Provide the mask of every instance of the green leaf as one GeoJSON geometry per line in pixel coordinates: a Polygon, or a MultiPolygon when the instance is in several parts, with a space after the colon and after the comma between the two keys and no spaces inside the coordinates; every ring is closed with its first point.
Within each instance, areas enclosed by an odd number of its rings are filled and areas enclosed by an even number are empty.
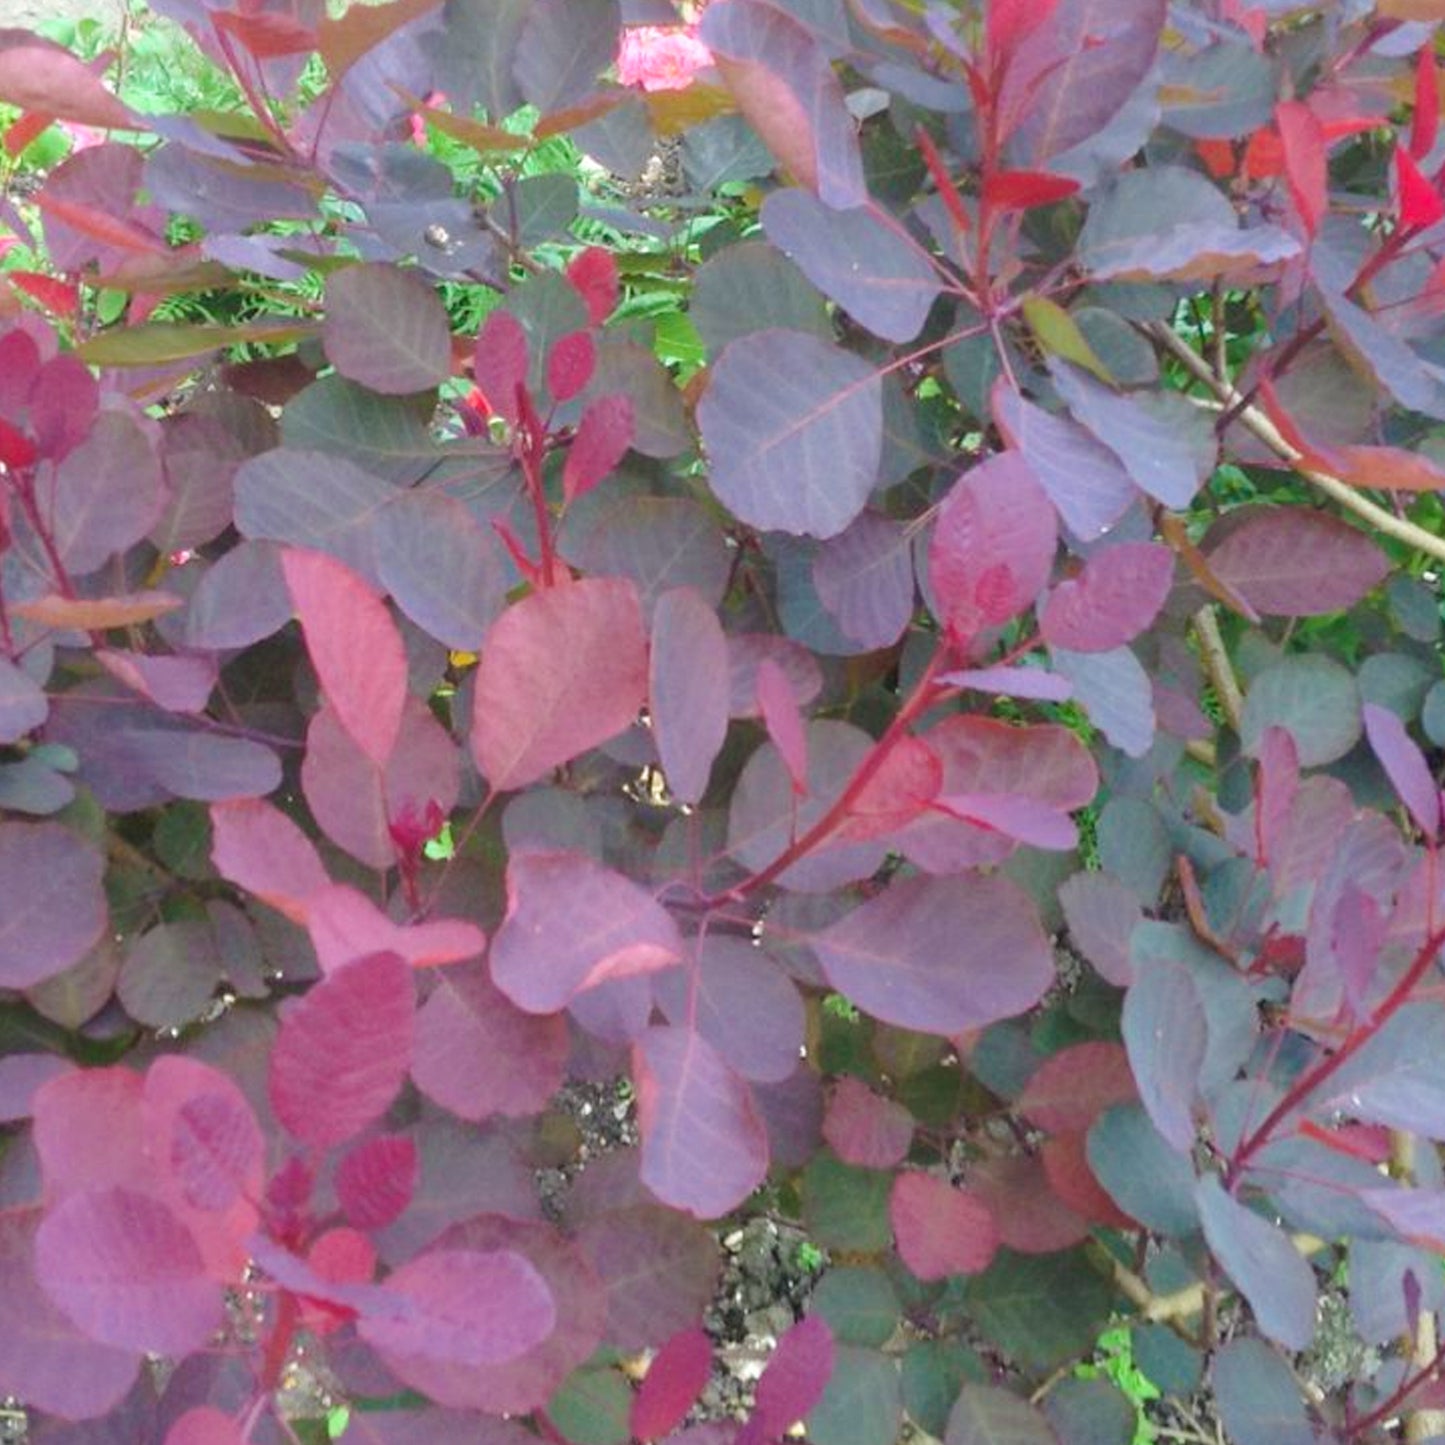
{"type": "Polygon", "coordinates": [[[824,1247],[867,1253],[880,1253],[892,1243],[888,1212],[888,1200],[893,1177],[891,1172],[863,1169],[845,1164],[826,1151],[818,1154],[805,1169],[802,1182],[804,1223],[808,1233],[824,1247]]]}

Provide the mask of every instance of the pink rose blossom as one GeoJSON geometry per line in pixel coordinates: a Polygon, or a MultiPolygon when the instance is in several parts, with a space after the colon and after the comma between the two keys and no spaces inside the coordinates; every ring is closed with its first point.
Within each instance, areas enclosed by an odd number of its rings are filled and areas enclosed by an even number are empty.
{"type": "Polygon", "coordinates": [[[679,90],[687,88],[693,81],[697,72],[712,63],[712,54],[691,26],[643,26],[625,30],[621,44],[617,64],[619,80],[625,85],[639,85],[646,91],[679,90]]]}

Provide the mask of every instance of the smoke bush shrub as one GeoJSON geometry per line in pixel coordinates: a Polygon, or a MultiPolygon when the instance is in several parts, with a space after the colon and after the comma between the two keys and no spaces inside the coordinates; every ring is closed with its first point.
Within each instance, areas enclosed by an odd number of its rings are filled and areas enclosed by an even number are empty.
{"type": "Polygon", "coordinates": [[[714,1],[702,15],[683,90],[620,84],[622,30],[691,21],[654,0],[397,0],[328,17],[319,0],[157,0],[242,87],[251,113],[135,116],[80,59],[23,31],[0,31],[0,85],[14,154],[53,120],[108,131],[3,214],[50,270],[8,275],[0,328],[0,1071],[0,1385],[30,1406],[35,1441],[268,1442],[314,1435],[279,1399],[299,1340],[352,1408],[344,1440],[775,1441],[801,1419],[818,1445],[890,1445],[904,1421],[953,1445],[1126,1442],[1135,1420],[1115,1386],[1069,1373],[1122,1318],[1137,1363],[1167,1398],[1206,1389],[1240,1445],[1427,1437],[1439,1430],[1445,1134],[1440,621],[1443,220],[1435,0],[1249,5],[1238,0],[714,1]],[[718,1219],[796,1218],[830,1261],[804,1319],[777,1341],[746,1421],[687,1423],[715,1360],[701,1319],[718,1281],[718,1219]],[[627,1076],[640,1142],[579,1173],[559,1212],[543,1212],[534,1174],[570,1161],[561,1087],[627,1076]],[[623,201],[527,163],[555,135],[619,177],[675,152],[684,195],[623,201]],[[1325,1280],[1382,1363],[1324,1388],[1307,1366],[1325,1280]],[[174,295],[239,296],[230,325],[166,321],[174,295]],[[472,191],[412,138],[415,121],[472,159],[472,191]]]}

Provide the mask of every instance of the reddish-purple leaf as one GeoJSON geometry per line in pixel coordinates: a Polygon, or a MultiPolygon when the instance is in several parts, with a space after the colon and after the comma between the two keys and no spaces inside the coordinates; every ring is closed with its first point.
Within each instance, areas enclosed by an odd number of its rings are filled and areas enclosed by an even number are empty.
{"type": "Polygon", "coordinates": [[[761,1421],[766,1437],[780,1436],[816,1406],[833,1374],[835,1351],[832,1330],[820,1314],[812,1314],[795,1324],[782,1335],[757,1385],[754,1420],[761,1421]]]}
{"type": "Polygon", "coordinates": [[[999,875],[968,874],[949,878],[911,878],[893,882],[886,890],[814,937],[811,944],[831,984],[866,1012],[885,1022],[947,1037],[1022,1013],[1037,1003],[1055,979],[1052,953],[1031,901],[1014,883],[999,875]]]}
{"type": "Polygon", "coordinates": [[[492,410],[515,428],[520,418],[519,391],[526,389],[529,365],[529,350],[526,332],[519,321],[508,310],[496,309],[489,313],[478,334],[475,352],[474,374],[476,383],[492,410]]]}
{"type": "Polygon", "coordinates": [[[1156,1129],[1175,1149],[1184,1152],[1192,1147],[1196,1131],[1194,1109],[1209,1036],[1203,1002],[1189,972],[1183,965],[1157,959],[1138,969],[1126,995],[1121,1023],[1123,1038],[1142,1100],[1156,1129]]]}
{"type": "Polygon", "coordinates": [[[608,393],[588,403],[569,447],[563,469],[563,498],[569,503],[588,493],[613,472],[635,440],[635,413],[633,399],[622,393],[608,393]]]}
{"type": "Polygon", "coordinates": [[[216,662],[212,658],[156,655],[99,648],[95,654],[97,660],[106,671],[167,711],[194,714],[203,710],[215,685],[217,670],[216,662]]]}
{"type": "Polygon", "coordinates": [[[1117,1103],[1131,1102],[1138,1097],[1126,1050],[1113,1042],[1091,1041],[1066,1047],[1044,1061],[1032,1075],[1015,1107],[1037,1127],[1052,1133],[1084,1133],[1099,1113],[1117,1103]]]}
{"type": "Polygon", "coordinates": [[[691,586],[669,589],[658,597],[653,615],[649,670],[649,708],[654,736],[670,793],[681,803],[698,804],[706,790],[712,766],[726,736],[729,711],[728,644],[714,608],[691,586]]]}
{"type": "Polygon", "coordinates": [[[867,1168],[886,1169],[896,1166],[907,1156],[914,1132],[914,1118],[901,1104],[876,1094],[860,1079],[845,1075],[837,1080],[830,1095],[823,1123],[823,1137],[835,1154],[846,1162],[867,1168]]]}
{"type": "Polygon", "coordinates": [[[635,585],[621,578],[590,578],[530,595],[508,608],[488,633],[477,672],[471,746],[479,768],[495,790],[509,792],[536,781],[555,768],[631,726],[646,699],[648,667],[646,635],[635,585]]]}
{"type": "Polygon", "coordinates": [[[1362,1021],[1369,1017],[1368,996],[1375,978],[1382,948],[1386,940],[1388,921],[1374,897],[1347,879],[1340,890],[1331,912],[1330,945],[1331,961],[1337,971],[1345,1002],[1355,1019],[1362,1021]]]}
{"type": "Polygon", "coordinates": [[[781,636],[764,633],[745,633],[727,635],[729,678],[729,715],[735,718],[755,718],[760,715],[757,700],[757,669],[764,657],[773,660],[789,678],[797,705],[802,709],[822,691],[822,674],[816,657],[801,645],[781,636]]]}
{"type": "Polygon", "coordinates": [[[1390,779],[1392,785],[1426,839],[1432,841],[1438,839],[1441,827],[1441,804],[1440,791],[1419,747],[1409,735],[1397,714],[1389,709],[1367,702],[1363,708],[1364,726],[1372,748],[1390,779]]]}
{"type": "Polygon", "coordinates": [[[405,1311],[364,1313],[357,1323],[360,1336],[390,1357],[411,1357],[466,1366],[500,1366],[529,1352],[551,1335],[557,1323],[556,1301],[547,1281],[522,1253],[507,1249],[488,1251],[439,1247],[408,1261],[386,1279],[386,1289],[407,1305],[405,1311]]]}
{"type": "Polygon", "coordinates": [[[940,684],[984,693],[1032,700],[1056,702],[1068,701],[1073,691],[1066,681],[1039,667],[998,666],[963,670],[939,674],[937,679],[940,684]]]}
{"type": "Polygon", "coordinates": [[[203,1405],[190,1408],[174,1422],[166,1433],[163,1445],[247,1445],[241,1428],[231,1416],[213,1406],[203,1405]]]}
{"type": "Polygon", "coordinates": [[[1281,101],[1275,108],[1275,121],[1283,154],[1284,171],[1290,194],[1308,236],[1314,237],[1328,209],[1327,144],[1323,124],[1307,104],[1297,100],[1281,101]]]}
{"type": "Polygon", "coordinates": [[[1040,1158],[1032,1155],[1012,1155],[981,1160],[969,1173],[970,1188],[996,1221],[999,1244],[1023,1254],[1052,1254],[1080,1243],[1088,1235],[1088,1222],[1052,1192],[1040,1158]]]}
{"type": "Polygon", "coordinates": [[[220,875],[279,910],[294,922],[305,923],[307,898],[331,883],[317,853],[300,828],[286,815],[268,803],[255,798],[213,805],[210,811],[212,827],[212,860],[220,875]]]}
{"type": "Polygon", "coordinates": [[[770,241],[795,262],[812,283],[851,314],[857,322],[885,340],[903,343],[916,338],[940,290],[939,276],[925,251],[900,228],[881,219],[882,213],[862,207],[848,210],[832,209],[804,190],[784,189],[773,192],[763,204],[761,220],[770,241]]]}
{"type": "Polygon", "coordinates": [[[279,631],[289,619],[292,611],[280,567],[280,546],[266,541],[240,541],[206,570],[191,597],[185,616],[184,644],[193,648],[214,649],[246,647],[279,631]]]}
{"type": "Polygon", "coordinates": [[[640,1175],[643,1183],[661,1202],[704,1219],[717,1218],[742,1203],[764,1178],[768,1163],[767,1137],[746,1083],[728,1067],[712,1046],[697,1032],[683,1027],[653,1027],[646,1030],[634,1046],[633,1058],[642,1146],[640,1175]]]}
{"type": "Polygon", "coordinates": [[[940,509],[929,547],[929,579],[941,621],[959,648],[969,648],[981,632],[1006,622],[1030,606],[1046,584],[1053,563],[1057,540],[1056,514],[1046,494],[1018,452],[999,453],[963,475],[946,497],[940,509]]]}
{"type": "Polygon", "coordinates": [[[942,793],[934,799],[932,805],[937,810],[967,822],[977,824],[1030,846],[1058,851],[1068,851],[1078,843],[1078,830],[1069,816],[1046,803],[1012,794],[987,793],[942,793]]]}
{"type": "Polygon", "coordinates": [[[45,721],[49,708],[44,691],[31,677],[8,659],[0,657],[0,743],[14,743],[45,721]]]}
{"type": "Polygon", "coordinates": [[[812,580],[820,601],[847,638],[870,650],[890,646],[902,635],[914,612],[915,590],[911,533],[904,525],[875,511],[864,511],[845,532],[819,545],[813,561],[812,580]]]}
{"type": "Polygon", "coordinates": [[[364,895],[349,886],[329,884],[308,898],[304,920],[323,973],[332,974],[344,965],[379,950],[396,954],[414,968],[451,963],[479,956],[486,946],[486,936],[482,929],[467,919],[439,917],[411,924],[397,924],[364,895]]]}
{"type": "Polygon", "coordinates": [[[738,0],[705,13],[700,31],[741,111],[786,171],[829,207],[840,209],[864,205],[868,198],[855,123],[849,113],[842,88],[824,49],[799,20],[759,0],[738,0]]]}
{"type": "Polygon", "coordinates": [[[372,1231],[383,1229],[401,1215],[412,1201],[419,1177],[418,1153],[414,1141],[404,1135],[387,1134],[368,1139],[350,1148],[338,1163],[334,1180],[338,1201],[349,1222],[359,1230],[372,1231]]]}
{"type": "Polygon", "coordinates": [[[683,943],[670,914],[656,902],[651,892],[581,853],[520,851],[511,855],[507,871],[508,905],[506,917],[494,939],[489,963],[495,983],[518,1007],[534,1014],[548,1014],[565,1007],[576,994],[606,981],[657,971],[681,957],[683,943]]]}
{"type": "Polygon", "coordinates": [[[323,693],[352,739],[377,766],[385,766],[395,744],[407,693],[407,665],[401,637],[385,605],[358,576],[326,554],[289,548],[282,556],[283,571],[323,693]]]}
{"type": "Polygon", "coordinates": [[[394,953],[378,953],[346,965],[314,986],[284,1014],[271,1058],[269,1094],[278,1119],[297,1140],[324,1149],[352,1138],[384,1113],[402,1085],[413,1054],[414,986],[410,966],[394,953]]]}
{"type": "Polygon", "coordinates": [[[924,1281],[977,1273],[988,1267],[999,1245],[998,1227],[988,1208],[975,1195],[951,1185],[946,1179],[916,1171],[906,1171],[895,1178],[889,1200],[889,1216],[898,1251],[906,1266],[917,1278],[924,1281]]]}
{"type": "Polygon", "coordinates": [[[367,263],[350,266],[332,274],[327,283],[323,338],[328,358],[340,374],[384,395],[403,395],[430,390],[447,379],[451,371],[450,323],[439,296],[418,272],[405,272],[390,264],[367,263]]]}
{"type": "Polygon", "coordinates": [[[1080,652],[1106,651],[1126,644],[1152,624],[1168,596],[1174,572],[1174,553],[1167,547],[1152,542],[1125,542],[1099,549],[1088,557],[1081,573],[1060,583],[1051,593],[1039,616],[1040,633],[1047,643],[1080,652]]]}
{"type": "Polygon", "coordinates": [[[701,1328],[694,1327],[676,1334],[663,1345],[651,1363],[631,1407],[629,1423],[632,1435],[643,1441],[651,1441],[669,1434],[681,1424],[708,1382],[712,1365],[712,1343],[701,1328]]]}
{"type": "Polygon", "coordinates": [[[588,309],[589,318],[594,326],[601,326],[619,303],[620,287],[616,263],[611,252],[603,246],[590,246],[577,254],[568,264],[566,270],[567,278],[582,297],[588,309]]]}
{"type": "MultiPolygon", "coordinates": [[[[523,1116],[539,1113],[562,1084],[569,1051],[568,1027],[560,1014],[524,1013],[494,985],[482,967],[447,970],[417,1015],[416,1056],[412,1063],[412,1078],[424,1095],[460,1118],[476,1121],[496,1115],[523,1116]]],[[[500,933],[494,959],[502,947],[500,933]]]]}
{"type": "Polygon", "coordinates": [[[801,714],[794,698],[792,687],[786,675],[772,659],[764,658],[759,662],[757,672],[757,692],[758,708],[769,736],[786,766],[795,796],[805,796],[807,792],[808,758],[807,736],[801,714]]]}
{"type": "Polygon", "coordinates": [[[920,816],[937,798],[943,777],[943,764],[934,749],[924,740],[910,735],[898,739],[888,751],[879,767],[851,800],[848,819],[841,830],[841,836],[850,839],[867,839],[896,831],[920,816]]]}
{"type": "Polygon", "coordinates": [[[1107,740],[1130,757],[1142,757],[1152,747],[1156,729],[1152,682],[1136,655],[1126,646],[1103,652],[1079,653],[1057,647],[1051,649],[1051,660],[1055,671],[1063,676],[1071,686],[1075,701],[1085,708],[1092,722],[1103,732],[1107,740]]]}
{"type": "Polygon", "coordinates": [[[0,31],[0,99],[22,110],[101,129],[128,128],[134,124],[130,110],[102,83],[91,67],[62,46],[22,28],[0,31]]]}
{"type": "Polygon", "coordinates": [[[1049,1190],[1063,1205],[1090,1225],[1124,1229],[1137,1228],[1137,1222],[1119,1208],[1097,1180],[1087,1158],[1087,1134],[1056,1134],[1045,1141],[1040,1152],[1040,1157],[1049,1190]]]}
{"type": "Polygon", "coordinates": [[[1210,571],[1259,613],[1280,616],[1323,615],[1349,609],[1384,579],[1389,569],[1388,559],[1368,534],[1326,512],[1285,507],[1252,506],[1233,512],[1206,536],[1202,546],[1210,571]]]}
{"type": "Polygon", "coordinates": [[[590,382],[596,365],[596,349],[591,333],[584,330],[563,334],[553,343],[547,357],[547,384],[554,400],[559,403],[568,401],[582,392],[590,382]]]}
{"type": "Polygon", "coordinates": [[[37,1280],[56,1305],[93,1340],[120,1348],[183,1356],[203,1347],[223,1321],[222,1283],[207,1276],[203,1258],[190,1232],[163,1202],[133,1189],[112,1188],[74,1193],[49,1210],[36,1235],[35,1262],[37,1280]]]}
{"type": "MultiPolygon", "coordinates": [[[[711,465],[708,482],[717,497],[742,521],[760,529],[827,538],[842,532],[862,511],[878,479],[883,442],[882,381],[874,366],[856,355],[806,332],[767,328],[730,341],[710,370],[709,384],[696,413],[711,465]]],[[[765,9],[759,0],[740,0],[712,14],[749,7],[765,9]]]]}
{"type": "Polygon", "coordinates": [[[79,961],[100,937],[106,925],[107,907],[101,884],[105,860],[97,848],[79,834],[56,823],[0,822],[0,986],[13,989],[27,988],[57,974],[79,961]]]}

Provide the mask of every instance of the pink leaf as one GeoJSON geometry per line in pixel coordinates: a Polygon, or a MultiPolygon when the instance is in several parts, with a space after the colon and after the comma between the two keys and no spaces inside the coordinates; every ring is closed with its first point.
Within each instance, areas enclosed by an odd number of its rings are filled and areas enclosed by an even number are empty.
{"type": "Polygon", "coordinates": [[[476,924],[459,918],[435,918],[415,924],[397,924],[353,887],[329,884],[309,899],[305,922],[323,972],[331,975],[344,965],[369,954],[380,952],[395,953],[413,967],[430,967],[477,957],[485,949],[486,936],[476,924]]]}
{"type": "Polygon", "coordinates": [[[547,372],[548,386],[554,400],[560,403],[568,401],[582,392],[591,380],[596,364],[596,350],[591,333],[584,330],[561,335],[553,344],[547,358],[547,372]]]}
{"type": "Polygon", "coordinates": [[[641,1441],[650,1441],[667,1435],[682,1423],[710,1378],[712,1359],[712,1343],[701,1328],[694,1327],[672,1337],[656,1354],[632,1404],[630,1415],[630,1432],[641,1441]]]}
{"type": "Polygon", "coordinates": [[[839,835],[849,839],[863,839],[884,835],[904,826],[924,812],[937,796],[943,777],[943,766],[938,756],[925,740],[905,735],[891,747],[876,771],[860,790],[850,805],[848,818],[839,835]]]}
{"type": "Polygon", "coordinates": [[[651,892],[582,853],[525,851],[512,854],[507,870],[508,905],[506,918],[494,938],[490,959],[493,981],[514,1004],[532,1014],[549,1014],[565,1007],[577,993],[608,980],[652,972],[676,961],[683,953],[682,941],[670,914],[655,900],[651,892]]]}
{"type": "Polygon", "coordinates": [[[379,953],[349,964],[317,984],[284,1014],[271,1057],[270,1098],[280,1123],[298,1140],[322,1149],[347,1141],[381,1116],[391,1104],[404,1080],[412,1057],[414,990],[411,969],[403,959],[392,953],[379,953]]]}
{"type": "Polygon", "coordinates": [[[1405,805],[1423,835],[1431,842],[1438,840],[1441,828],[1441,804],[1440,791],[1420,749],[1410,736],[1396,713],[1373,703],[1366,703],[1363,708],[1365,728],[1372,748],[1386,772],[1397,795],[1405,805]]]}
{"type": "Polygon", "coordinates": [[[729,710],[728,643],[714,608],[692,587],[677,587],[659,595],[654,609],[649,669],[649,706],[653,732],[670,792],[680,803],[697,804],[705,793],[713,763],[725,740],[729,710]]]}
{"type": "Polygon", "coordinates": [[[255,798],[211,805],[213,863],[222,876],[284,914],[294,922],[304,925],[309,897],[331,883],[312,844],[295,822],[269,803],[255,798]]]}
{"type": "Polygon", "coordinates": [[[369,1231],[383,1229],[401,1215],[411,1202],[419,1177],[419,1162],[415,1143],[406,1136],[388,1134],[366,1140],[350,1149],[340,1161],[335,1176],[337,1199],[347,1218],[356,1228],[369,1231]]]}
{"type": "Polygon", "coordinates": [[[987,34],[990,53],[996,58],[1007,59],[1024,39],[1048,22],[1059,0],[988,0],[986,15],[987,34]]]}
{"type": "Polygon", "coordinates": [[[36,1235],[35,1274],[48,1295],[90,1338],[116,1347],[183,1356],[203,1347],[223,1321],[221,1283],[207,1277],[202,1256],[190,1232],[163,1202],[131,1189],[113,1188],[74,1193],[48,1212],[36,1235]]]}
{"type": "Polygon", "coordinates": [[[1321,122],[1311,109],[1301,101],[1282,101],[1276,106],[1275,117],[1283,153],[1285,175],[1290,193],[1308,235],[1314,237],[1328,209],[1326,137],[1321,122]]]}
{"type": "Polygon", "coordinates": [[[640,1173],[643,1184],[664,1203],[704,1219],[719,1217],[739,1205],[765,1177],[768,1163],[767,1137],[746,1084],[696,1031],[677,1027],[651,1027],[642,1034],[633,1052],[642,1148],[640,1173]]]}
{"type": "Polygon", "coordinates": [[[489,313],[479,332],[475,352],[474,376],[477,385],[494,412],[515,428],[520,418],[519,393],[526,390],[529,362],[527,335],[521,324],[510,312],[499,309],[489,313]]]}
{"type": "Polygon", "coordinates": [[[174,1422],[166,1433],[163,1445],[245,1445],[245,1438],[241,1429],[231,1417],[213,1406],[203,1405],[190,1408],[174,1422]]]}
{"type": "Polygon", "coordinates": [[[817,1405],[833,1373],[835,1354],[833,1332],[821,1315],[813,1314],[798,1322],[782,1335],[757,1385],[755,1415],[769,1436],[780,1435],[805,1416],[817,1405]]]}
{"type": "Polygon", "coordinates": [[[890,1197],[889,1214],[899,1253],[910,1272],[923,1281],[977,1273],[988,1267],[999,1245],[998,1228],[988,1208],[975,1196],[932,1175],[911,1171],[900,1174],[894,1181],[890,1197]]]}
{"type": "Polygon", "coordinates": [[[846,1162],[867,1168],[890,1169],[906,1158],[913,1137],[914,1120],[906,1108],[896,1102],[877,1095],[859,1079],[844,1075],[835,1083],[823,1122],[823,1137],[835,1154],[846,1162]]]}
{"type": "Polygon", "coordinates": [[[591,246],[578,253],[568,264],[566,271],[567,278],[582,297],[586,305],[591,323],[599,327],[615,309],[621,293],[616,263],[610,251],[601,246],[591,246]]]}
{"type": "Polygon", "coordinates": [[[1167,547],[1151,542],[1125,542],[1099,549],[1087,559],[1081,573],[1060,583],[1050,595],[1039,616],[1040,633],[1048,644],[1082,652],[1105,651],[1127,644],[1153,623],[1169,594],[1174,572],[1174,553],[1167,547]]]}
{"type": "Polygon", "coordinates": [[[568,450],[563,469],[563,490],[565,502],[570,503],[589,492],[608,476],[618,465],[635,439],[635,416],[633,401],[624,393],[612,393],[595,398],[587,405],[568,450]]]}
{"type": "Polygon", "coordinates": [[[758,706],[769,735],[785,764],[796,796],[805,796],[807,792],[808,755],[807,738],[801,714],[794,697],[792,687],[786,675],[770,658],[763,658],[757,668],[757,690],[758,706]]]}
{"type": "Polygon", "coordinates": [[[477,764],[494,789],[507,792],[537,781],[558,766],[623,731],[636,719],[647,692],[647,645],[641,609],[634,583],[621,578],[590,578],[526,597],[507,609],[488,632],[477,673],[471,745],[477,764]]]}
{"type": "Polygon", "coordinates": [[[407,692],[407,663],[400,635],[384,603],[356,574],[327,554],[290,548],[282,553],[282,567],[321,688],[343,727],[366,755],[381,768],[385,766],[395,745],[407,692]]]}

